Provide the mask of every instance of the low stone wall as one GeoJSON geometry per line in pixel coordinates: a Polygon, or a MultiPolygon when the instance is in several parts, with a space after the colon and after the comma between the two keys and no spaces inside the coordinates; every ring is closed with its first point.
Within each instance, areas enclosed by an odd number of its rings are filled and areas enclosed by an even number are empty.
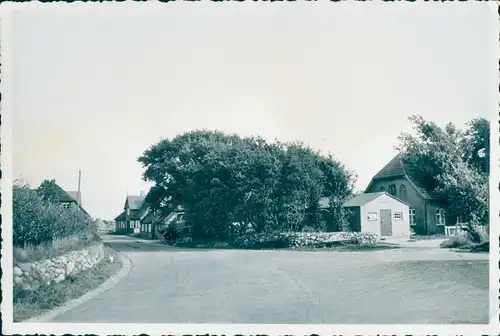
{"type": "Polygon", "coordinates": [[[75,275],[83,270],[87,270],[93,267],[103,259],[104,253],[104,248],[102,242],[79,250],[70,252],[61,256],[39,261],[28,263],[15,263],[13,268],[14,280],[14,286],[26,290],[33,290],[45,285],[61,282],[69,276],[75,275]]]}
{"type": "Polygon", "coordinates": [[[354,244],[376,244],[378,240],[378,235],[371,233],[349,232],[278,232],[274,233],[266,233],[249,235],[236,239],[235,245],[244,248],[252,248],[258,246],[273,248],[296,247],[311,247],[318,246],[326,242],[344,242],[354,244]]]}

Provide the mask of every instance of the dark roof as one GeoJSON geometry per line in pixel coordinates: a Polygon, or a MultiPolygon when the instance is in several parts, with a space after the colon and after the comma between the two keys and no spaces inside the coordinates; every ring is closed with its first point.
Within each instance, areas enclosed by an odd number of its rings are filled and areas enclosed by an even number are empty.
{"type": "Polygon", "coordinates": [[[66,194],[73,200],[78,203],[79,198],[80,200],[80,205],[81,203],[81,192],[75,191],[66,191],[66,194]]]}
{"type": "Polygon", "coordinates": [[[381,196],[386,195],[398,201],[407,205],[409,205],[408,203],[386,192],[376,192],[374,193],[366,193],[354,196],[342,205],[344,207],[356,207],[364,205],[372,201],[381,196]]]}
{"type": "Polygon", "coordinates": [[[406,178],[421,196],[425,199],[433,199],[435,198],[430,191],[426,190],[421,184],[417,182],[417,179],[411,177],[408,172],[405,168],[401,160],[399,152],[394,158],[389,161],[372,179],[367,187],[366,191],[368,191],[373,182],[378,179],[385,179],[399,177],[406,177],[406,178]]]}
{"type": "Polygon", "coordinates": [[[368,203],[381,196],[387,194],[384,192],[376,192],[374,193],[367,193],[354,196],[342,205],[344,207],[354,207],[361,206],[368,203]]]}
{"type": "Polygon", "coordinates": [[[54,190],[57,195],[57,198],[58,202],[64,203],[68,202],[77,203],[78,205],[78,196],[80,193],[80,210],[84,213],[90,217],[91,217],[89,213],[82,207],[81,202],[81,192],[79,193],[76,191],[66,191],[60,187],[57,183],[54,183],[55,187],[54,190]]]}
{"type": "Polygon", "coordinates": [[[401,160],[400,155],[398,154],[392,159],[373,177],[374,179],[387,178],[396,177],[405,175],[405,174],[401,160]]]}
{"type": "Polygon", "coordinates": [[[125,211],[122,212],[122,213],[115,218],[115,221],[120,221],[125,220],[125,211]]]}
{"type": "MultiPolygon", "coordinates": [[[[76,202],[68,193],[61,188],[58,184],[54,183],[54,190],[52,190],[56,193],[57,201],[60,202],[76,202]]],[[[33,189],[36,191],[39,189],[33,189]]]]}
{"type": "Polygon", "coordinates": [[[129,216],[130,221],[131,220],[140,220],[141,218],[139,210],[132,210],[131,208],[129,216]]]}
{"type": "Polygon", "coordinates": [[[145,198],[144,196],[136,196],[128,195],[126,199],[125,206],[125,208],[128,203],[129,208],[132,210],[139,210],[141,207],[145,198]]]}

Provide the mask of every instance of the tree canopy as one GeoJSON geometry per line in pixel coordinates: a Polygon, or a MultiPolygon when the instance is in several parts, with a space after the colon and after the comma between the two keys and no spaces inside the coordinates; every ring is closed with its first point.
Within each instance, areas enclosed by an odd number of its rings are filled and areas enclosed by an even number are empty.
{"type": "Polygon", "coordinates": [[[459,217],[464,221],[478,223],[488,223],[488,190],[489,168],[489,145],[490,131],[489,122],[483,118],[474,119],[467,123],[465,129],[461,129],[450,123],[443,128],[431,121],[427,121],[420,116],[409,117],[414,126],[415,134],[402,133],[399,139],[399,148],[403,162],[408,171],[425,189],[430,190],[435,197],[447,207],[448,216],[459,217]]]}
{"type": "Polygon", "coordinates": [[[352,193],[355,177],[345,166],[331,156],[324,156],[301,143],[270,143],[259,137],[242,137],[217,131],[199,130],[185,133],[170,139],[163,140],[147,149],[138,160],[145,169],[143,180],[155,183],[147,197],[147,201],[159,208],[174,208],[181,205],[186,212],[185,218],[191,225],[193,232],[200,235],[221,238],[226,238],[249,225],[259,232],[274,230],[300,230],[308,225],[318,228],[326,226],[318,215],[318,199],[323,196],[331,197],[331,211],[340,213],[343,201],[352,193]]]}

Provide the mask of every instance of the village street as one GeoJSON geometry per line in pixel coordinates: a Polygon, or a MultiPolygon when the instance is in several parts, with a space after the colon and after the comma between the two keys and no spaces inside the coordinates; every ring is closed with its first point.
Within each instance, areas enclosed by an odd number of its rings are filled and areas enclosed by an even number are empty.
{"type": "Polygon", "coordinates": [[[65,313],[55,317],[53,322],[98,322],[229,323],[341,323],[345,324],[372,323],[426,323],[488,323],[488,254],[461,254],[441,249],[403,249],[366,252],[310,252],[288,251],[206,250],[172,248],[158,243],[150,243],[123,236],[104,236],[103,239],[126,256],[133,263],[130,273],[111,289],[65,313]]]}

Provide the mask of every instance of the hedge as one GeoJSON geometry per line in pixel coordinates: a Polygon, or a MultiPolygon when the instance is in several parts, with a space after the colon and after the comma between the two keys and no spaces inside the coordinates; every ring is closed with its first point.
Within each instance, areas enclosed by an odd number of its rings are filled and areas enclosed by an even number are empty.
{"type": "Polygon", "coordinates": [[[377,243],[378,237],[376,234],[370,233],[348,232],[318,232],[314,233],[294,232],[276,232],[272,233],[252,234],[237,238],[234,242],[234,246],[241,248],[250,248],[254,249],[265,248],[278,248],[311,247],[326,247],[335,245],[336,243],[340,243],[372,245],[377,243]]]}
{"type": "Polygon", "coordinates": [[[96,234],[92,223],[92,219],[78,209],[65,209],[59,204],[44,200],[36,191],[32,190],[26,185],[13,185],[13,242],[15,247],[24,247],[27,245],[38,245],[44,243],[71,236],[79,236],[87,238],[96,234]]]}

